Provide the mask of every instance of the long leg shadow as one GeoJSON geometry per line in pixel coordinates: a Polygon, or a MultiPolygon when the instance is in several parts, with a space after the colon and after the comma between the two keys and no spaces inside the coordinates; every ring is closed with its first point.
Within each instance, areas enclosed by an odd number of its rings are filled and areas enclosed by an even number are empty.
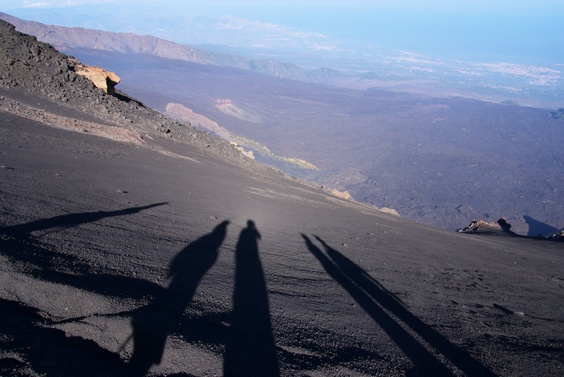
{"type": "MultiPolygon", "coordinates": [[[[44,280],[68,285],[106,295],[140,299],[148,295],[154,297],[152,303],[138,309],[116,313],[95,313],[85,317],[70,318],[59,321],[45,320],[31,308],[14,305],[8,300],[0,300],[1,317],[9,316],[10,310],[30,312],[34,315],[22,316],[17,328],[0,318],[0,333],[13,333],[17,338],[27,333],[30,344],[42,344],[49,349],[52,359],[56,359],[59,351],[65,353],[75,345],[91,352],[74,352],[80,361],[74,368],[84,375],[138,376],[143,375],[155,364],[159,363],[162,357],[167,336],[178,327],[182,320],[184,310],[191,301],[201,279],[217,260],[219,249],[225,238],[229,222],[225,221],[217,226],[213,231],[190,244],[177,255],[169,267],[170,284],[166,289],[150,281],[108,274],[89,274],[89,264],[76,256],[59,253],[43,247],[31,232],[49,230],[61,230],[110,217],[134,214],[167,203],[157,203],[145,206],[134,207],[116,211],[102,211],[71,214],[0,228],[0,252],[14,262],[34,266],[27,273],[44,280]],[[67,338],[62,330],[46,329],[42,325],[53,325],[83,320],[91,316],[108,317],[120,316],[132,318],[133,333],[128,341],[133,340],[133,354],[128,364],[123,363],[118,353],[106,351],[94,342],[77,337],[67,338]],[[72,267],[74,273],[70,274],[59,270],[61,263],[72,267]],[[91,371],[93,366],[108,365],[105,369],[92,373],[83,371],[91,371]],[[56,338],[57,342],[49,341],[56,338]]],[[[36,351],[25,353],[38,370],[53,371],[50,363],[36,351]]],[[[0,360],[0,373],[5,364],[12,361],[0,360]]]]}
{"type": "Polygon", "coordinates": [[[279,368],[270,316],[268,296],[265,278],[259,255],[258,241],[261,237],[253,221],[249,220],[246,228],[242,230],[236,248],[236,260],[235,283],[233,298],[233,309],[231,317],[231,332],[228,337],[224,362],[224,376],[279,376],[279,368]]]}
{"type": "Polygon", "coordinates": [[[423,375],[454,375],[444,365],[415,338],[406,331],[402,325],[391,317],[388,312],[393,314],[397,318],[456,366],[468,376],[496,376],[491,371],[478,361],[472,358],[469,354],[415,316],[389,291],[357,265],[338,251],[330,247],[320,238],[316,236],[317,240],[324,246],[326,254],[313,244],[309,238],[302,234],[308,248],[318,259],[328,273],[333,277],[382,328],[396,343],[412,362],[415,367],[413,373],[423,375]]]}
{"type": "Polygon", "coordinates": [[[107,217],[112,217],[135,214],[144,210],[167,204],[166,202],[162,202],[143,206],[133,207],[115,211],[102,211],[78,213],[57,216],[50,218],[37,220],[27,223],[4,227],[0,228],[0,233],[8,234],[16,238],[22,238],[28,236],[31,232],[50,229],[71,228],[86,223],[97,221],[107,217]]]}
{"type": "MultiPolygon", "coordinates": [[[[76,255],[61,253],[44,247],[37,237],[33,237],[32,232],[52,229],[59,230],[71,228],[83,224],[100,220],[104,218],[135,214],[151,208],[168,204],[163,202],[137,207],[133,207],[115,211],[102,211],[68,214],[6,227],[0,227],[0,253],[16,263],[26,263],[33,268],[26,268],[26,273],[42,279],[62,284],[70,284],[82,282],[88,278],[91,264],[82,260],[76,255]],[[67,267],[73,271],[73,275],[60,272],[62,267],[67,267]],[[81,274],[79,279],[76,274],[81,274]]],[[[99,279],[100,286],[93,280],[88,283],[92,289],[103,287],[110,287],[106,280],[99,279]]],[[[122,285],[115,286],[117,292],[122,285]]],[[[82,289],[89,287],[77,286],[82,289]]]]}
{"type": "Polygon", "coordinates": [[[169,268],[170,283],[167,289],[161,292],[151,304],[136,310],[132,313],[133,343],[133,354],[130,360],[130,366],[135,375],[144,375],[153,365],[160,364],[163,355],[166,339],[183,319],[184,311],[192,300],[200,281],[211,267],[215,264],[219,253],[219,249],[225,238],[229,221],[225,221],[220,224],[209,234],[203,236],[185,247],[173,260],[169,268]]]}

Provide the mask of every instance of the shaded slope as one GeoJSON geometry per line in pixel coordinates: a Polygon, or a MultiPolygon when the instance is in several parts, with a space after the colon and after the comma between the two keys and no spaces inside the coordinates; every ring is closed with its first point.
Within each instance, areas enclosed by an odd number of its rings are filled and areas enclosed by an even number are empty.
{"type": "Polygon", "coordinates": [[[308,72],[293,64],[280,62],[272,59],[248,59],[238,55],[214,53],[200,48],[184,45],[148,35],[138,35],[131,33],[116,33],[75,27],[73,28],[42,24],[38,22],[23,20],[0,12],[0,18],[15,25],[18,30],[38,37],[41,41],[51,44],[61,51],[84,48],[123,53],[146,54],[163,58],[186,61],[195,63],[238,68],[272,76],[307,81],[312,81],[324,77],[330,77],[341,74],[333,70],[316,70],[308,72]]]}

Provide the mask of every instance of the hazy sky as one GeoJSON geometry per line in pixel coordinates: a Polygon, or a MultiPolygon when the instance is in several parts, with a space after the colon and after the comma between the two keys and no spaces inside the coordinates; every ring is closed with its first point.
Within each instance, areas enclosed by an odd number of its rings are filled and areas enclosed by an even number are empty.
{"type": "Polygon", "coordinates": [[[37,1],[3,0],[0,10],[18,17],[68,26],[74,14],[84,13],[87,8],[91,11],[112,9],[115,13],[116,26],[124,19],[144,10],[160,17],[175,17],[199,15],[214,16],[230,15],[262,22],[283,25],[302,31],[321,33],[332,37],[353,39],[381,45],[385,47],[411,51],[443,57],[473,60],[497,60],[560,64],[564,64],[564,23],[561,18],[564,13],[564,1],[560,0],[457,0],[239,0],[207,0],[189,1],[183,0],[161,1],[155,6],[155,0],[43,0],[37,1]]]}

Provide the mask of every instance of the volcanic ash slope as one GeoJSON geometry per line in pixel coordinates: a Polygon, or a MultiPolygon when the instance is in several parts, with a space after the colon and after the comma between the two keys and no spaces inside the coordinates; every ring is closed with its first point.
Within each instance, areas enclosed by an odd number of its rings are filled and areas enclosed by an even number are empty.
{"type": "MultiPolygon", "coordinates": [[[[504,237],[453,233],[426,227],[331,195],[252,162],[220,142],[185,125],[170,125],[171,132],[158,133],[157,116],[146,108],[123,110],[132,131],[138,130],[144,141],[138,144],[52,127],[3,109],[0,113],[0,374],[15,376],[222,376],[312,376],[563,375],[564,323],[564,251],[561,243],[504,237]]],[[[42,109],[81,121],[121,127],[93,106],[84,114],[40,93],[3,86],[1,100],[42,109]]],[[[100,93],[118,112],[125,106],[100,93]]]]}

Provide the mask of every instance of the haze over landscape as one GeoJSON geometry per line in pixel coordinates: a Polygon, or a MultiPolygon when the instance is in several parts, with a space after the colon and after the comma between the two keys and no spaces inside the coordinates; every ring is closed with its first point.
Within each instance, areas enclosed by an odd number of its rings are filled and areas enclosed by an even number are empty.
{"type": "Polygon", "coordinates": [[[150,1],[22,1],[6,0],[3,5],[4,12],[24,18],[64,26],[77,26],[117,32],[129,32],[154,35],[186,44],[211,43],[240,47],[261,46],[274,50],[280,49],[284,38],[301,39],[305,42],[318,43],[319,49],[359,48],[361,44],[429,55],[433,57],[475,61],[500,61],[537,64],[563,64],[563,53],[558,46],[562,44],[564,35],[558,19],[564,8],[561,2],[553,0],[531,1],[462,1],[454,2],[438,0],[414,1],[368,1],[364,0],[342,1],[232,1],[218,0],[202,2],[192,1],[166,1],[157,5],[150,1]],[[270,33],[271,39],[261,39],[264,32],[270,33]],[[357,42],[348,48],[342,43],[357,42]],[[260,34],[249,35],[244,33],[252,31],[260,34]],[[203,21],[208,22],[206,27],[202,28],[203,21]]]}
{"type": "MultiPolygon", "coordinates": [[[[464,2],[426,1],[354,1],[350,2],[246,1],[221,1],[199,2],[169,1],[156,5],[149,1],[8,1],[3,2],[3,11],[14,16],[47,24],[154,36],[179,43],[202,47],[217,52],[240,55],[253,59],[274,59],[281,62],[296,64],[306,69],[332,68],[364,80],[354,82],[354,87],[367,88],[373,86],[398,87],[402,90],[416,90],[435,95],[466,95],[499,102],[505,101],[554,109],[564,106],[564,77],[563,70],[564,54],[559,46],[564,43],[564,36],[559,17],[564,7],[559,1],[480,1],[464,2]]],[[[336,84],[350,86],[352,82],[340,80],[336,84]]]]}
{"type": "Polygon", "coordinates": [[[550,1],[509,3],[504,1],[463,3],[398,1],[300,2],[167,2],[157,7],[143,1],[5,1],[0,10],[0,264],[0,374],[12,376],[491,376],[562,375],[564,371],[563,253],[564,113],[562,31],[556,20],[564,5],[550,1]]]}

